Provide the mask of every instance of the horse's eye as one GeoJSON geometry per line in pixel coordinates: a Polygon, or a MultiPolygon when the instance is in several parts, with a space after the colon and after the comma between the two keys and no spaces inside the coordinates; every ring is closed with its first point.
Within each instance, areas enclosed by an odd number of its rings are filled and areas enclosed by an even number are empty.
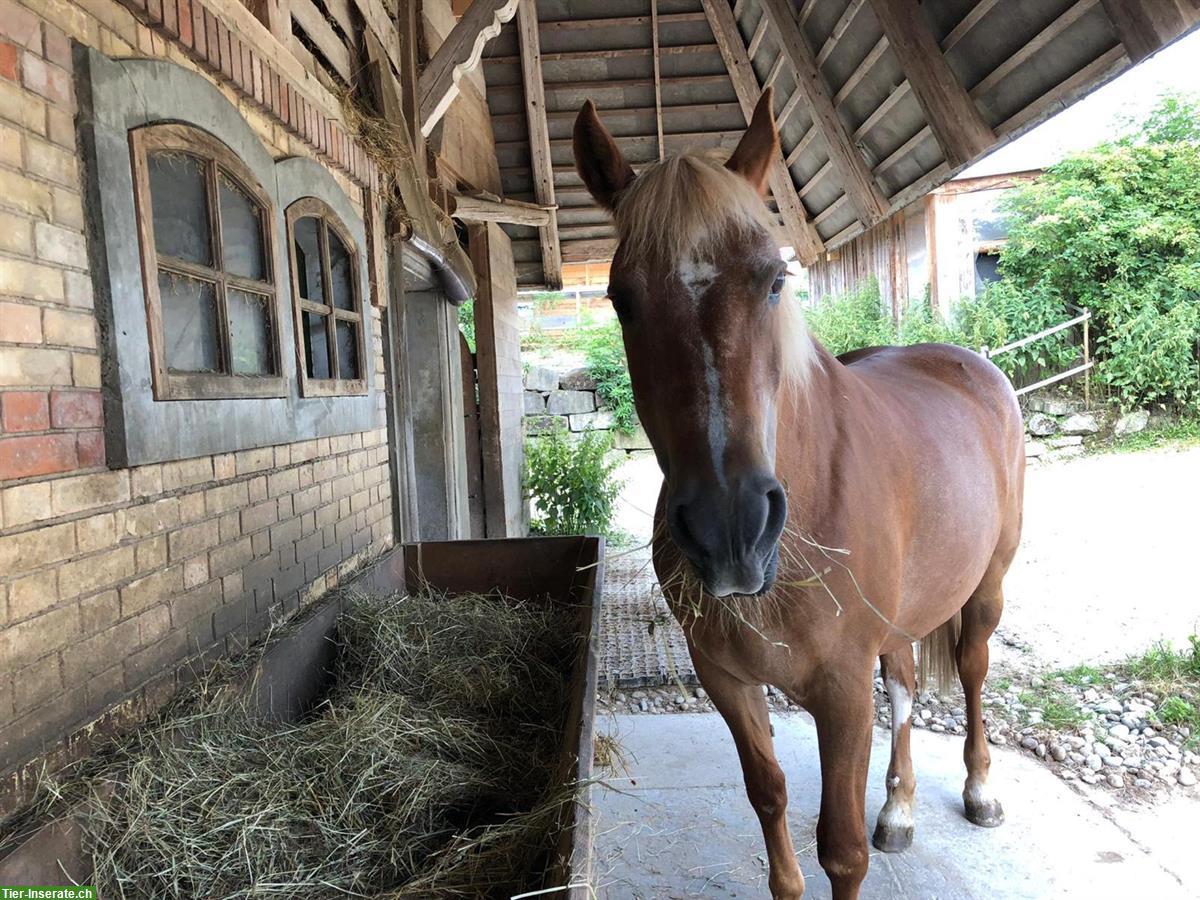
{"type": "Polygon", "coordinates": [[[629,312],[629,304],[627,298],[622,294],[618,292],[614,292],[610,289],[608,296],[619,320],[623,322],[627,320],[629,312]]]}
{"type": "Polygon", "coordinates": [[[776,278],[772,285],[768,296],[768,300],[771,305],[776,305],[780,301],[781,295],[785,285],[786,279],[786,274],[779,274],[776,278]]]}

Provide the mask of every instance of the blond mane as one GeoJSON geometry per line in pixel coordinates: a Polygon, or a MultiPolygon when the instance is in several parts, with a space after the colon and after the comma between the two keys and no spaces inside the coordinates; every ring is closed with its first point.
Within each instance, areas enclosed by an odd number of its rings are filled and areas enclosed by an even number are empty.
{"type": "MultiPolygon", "coordinates": [[[[617,198],[614,217],[622,246],[635,257],[674,266],[684,259],[709,257],[730,234],[748,234],[762,230],[780,247],[783,243],[779,226],[767,204],[745,178],[725,167],[724,159],[716,153],[686,152],[647,166],[617,198]]],[[[818,357],[806,324],[793,279],[789,278],[780,305],[786,383],[796,389],[804,386],[818,357]]]]}

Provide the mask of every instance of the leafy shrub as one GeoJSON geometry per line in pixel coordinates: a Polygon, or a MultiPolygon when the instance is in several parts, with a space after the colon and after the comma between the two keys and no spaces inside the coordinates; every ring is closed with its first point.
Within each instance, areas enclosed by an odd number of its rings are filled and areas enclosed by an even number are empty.
{"type": "Polygon", "coordinates": [[[585,354],[585,366],[589,374],[596,382],[598,395],[613,412],[616,430],[628,435],[632,434],[637,424],[637,418],[632,389],[619,322],[614,320],[601,325],[590,325],[582,329],[577,340],[577,345],[585,354]]]}
{"type": "Polygon", "coordinates": [[[457,316],[459,328],[465,337],[472,354],[476,349],[476,338],[474,314],[474,298],[467,300],[457,308],[457,316]]]}
{"type": "Polygon", "coordinates": [[[924,299],[910,301],[903,314],[898,332],[898,343],[905,345],[924,343],[962,343],[953,329],[932,306],[927,289],[924,299]]]}
{"type": "Polygon", "coordinates": [[[535,505],[535,516],[531,523],[531,531],[542,534],[606,534],[611,528],[614,504],[622,485],[613,476],[618,464],[605,459],[611,447],[611,438],[604,432],[588,432],[576,441],[562,428],[543,436],[532,438],[526,444],[525,490],[535,505]]]}
{"type": "Polygon", "coordinates": [[[1200,301],[1200,103],[1196,99],[1166,97],[1132,136],[1062,160],[1037,181],[1019,189],[1005,202],[1011,230],[999,264],[1004,281],[1018,296],[1060,321],[1071,316],[1071,305],[1092,309],[1098,381],[1109,386],[1124,406],[1157,401],[1186,404],[1200,395],[1200,369],[1197,365],[1200,319],[1194,309],[1200,301]]]}
{"type": "Polygon", "coordinates": [[[809,310],[806,315],[808,326],[814,335],[831,353],[838,355],[855,349],[896,343],[897,335],[890,316],[883,308],[877,279],[870,278],[853,291],[843,295],[826,298],[814,309],[809,310]]]}
{"type": "MultiPolygon", "coordinates": [[[[986,347],[995,348],[1051,327],[1073,316],[1058,299],[1039,289],[1021,290],[1008,281],[1003,280],[989,285],[973,298],[964,298],[954,307],[953,322],[955,342],[976,349],[986,347]]],[[[1013,379],[1019,378],[1023,372],[1049,371],[1056,372],[1069,367],[1079,357],[1080,349],[1071,343],[1070,331],[1063,331],[1007,352],[992,360],[1013,379]]]]}

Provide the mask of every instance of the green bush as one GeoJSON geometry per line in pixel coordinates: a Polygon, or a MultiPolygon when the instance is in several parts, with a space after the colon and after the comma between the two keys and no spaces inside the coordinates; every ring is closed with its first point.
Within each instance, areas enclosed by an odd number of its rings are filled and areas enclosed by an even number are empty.
{"type": "Polygon", "coordinates": [[[1011,291],[1045,314],[1038,321],[1069,319],[1075,306],[1092,309],[1097,381],[1109,386],[1123,406],[1152,402],[1187,404],[1200,396],[1200,368],[1197,364],[1200,319],[1195,310],[1200,301],[1200,101],[1167,96],[1132,136],[1068,158],[1048,170],[1040,179],[1015,191],[1005,204],[1010,224],[1009,239],[1001,254],[1000,272],[1011,291]]]}
{"type": "Polygon", "coordinates": [[[883,309],[878,282],[871,277],[851,293],[823,299],[816,308],[808,311],[806,315],[808,326],[814,335],[832,354],[839,355],[854,349],[897,343],[897,334],[890,315],[883,309]]]}
{"type": "Polygon", "coordinates": [[[910,301],[903,314],[898,332],[897,343],[904,345],[924,343],[961,343],[959,337],[952,328],[932,306],[927,289],[924,299],[910,301]]]}
{"type": "Polygon", "coordinates": [[[615,320],[601,325],[588,325],[581,329],[575,343],[585,356],[585,366],[589,374],[596,382],[597,392],[606,406],[613,410],[616,430],[628,435],[632,434],[637,424],[637,418],[628,366],[619,322],[615,320]]]}
{"type": "Polygon", "coordinates": [[[611,447],[611,438],[603,432],[588,432],[576,441],[562,428],[543,436],[532,438],[526,443],[525,490],[535,505],[535,516],[531,523],[531,531],[541,534],[607,534],[611,528],[614,504],[622,485],[613,476],[618,464],[605,459],[611,447]]]}
{"type": "Polygon", "coordinates": [[[470,350],[473,354],[476,349],[476,338],[474,314],[474,301],[472,297],[457,307],[457,316],[459,328],[466,338],[470,350]]]}

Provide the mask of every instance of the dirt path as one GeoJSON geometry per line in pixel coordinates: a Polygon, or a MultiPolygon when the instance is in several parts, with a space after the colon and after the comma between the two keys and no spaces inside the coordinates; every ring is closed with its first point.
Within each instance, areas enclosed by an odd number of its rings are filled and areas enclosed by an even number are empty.
{"type": "Polygon", "coordinates": [[[1055,667],[1111,661],[1142,651],[1163,638],[1181,645],[1200,628],[1200,519],[1200,448],[1091,456],[1029,469],[1027,480],[1022,546],[1005,582],[1006,604],[997,650],[1004,661],[1022,667],[1032,665],[1055,667]],[[1026,648],[1025,653],[1012,653],[1012,644],[1026,648]]]}

